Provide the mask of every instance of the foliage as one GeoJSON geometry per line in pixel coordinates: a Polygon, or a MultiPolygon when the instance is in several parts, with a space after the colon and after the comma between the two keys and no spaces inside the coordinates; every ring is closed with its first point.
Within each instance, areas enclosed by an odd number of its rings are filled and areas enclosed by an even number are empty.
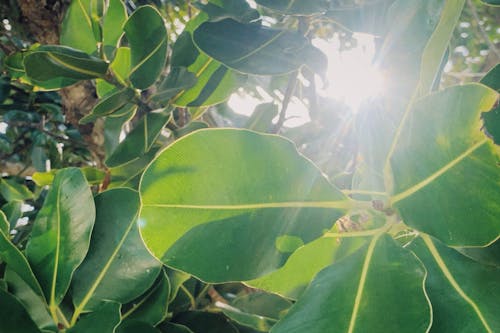
{"type": "Polygon", "coordinates": [[[466,0],[380,1],[257,1],[256,9],[244,0],[170,1],[72,0],[61,24],[60,45],[23,44],[17,52],[3,52],[3,75],[0,84],[1,118],[8,126],[0,138],[2,161],[34,167],[38,172],[5,174],[0,181],[0,332],[275,332],[500,332],[498,298],[500,294],[498,244],[500,232],[499,65],[479,82],[449,87],[439,86],[451,40],[466,0]],[[341,29],[345,43],[351,32],[360,31],[378,35],[377,63],[385,74],[389,93],[365,103],[357,114],[348,113],[343,105],[328,104],[315,93],[315,76],[325,79],[326,56],[313,44],[314,38],[328,38],[335,29],[341,29]],[[94,84],[99,101],[72,125],[66,120],[70,113],[55,91],[74,89],[84,80],[94,84]],[[258,97],[263,89],[280,102],[260,104],[251,117],[237,116],[224,101],[239,89],[258,97]],[[308,105],[312,122],[296,128],[283,127],[290,99],[299,97],[308,105]],[[105,159],[98,161],[80,134],[81,125],[102,130],[105,159]]]}

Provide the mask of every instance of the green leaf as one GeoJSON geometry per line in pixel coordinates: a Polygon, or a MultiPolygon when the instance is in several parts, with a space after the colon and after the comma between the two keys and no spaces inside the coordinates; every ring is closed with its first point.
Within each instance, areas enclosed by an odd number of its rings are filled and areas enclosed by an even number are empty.
{"type": "Polygon", "coordinates": [[[26,333],[40,333],[40,331],[35,324],[22,304],[12,295],[1,289],[0,290],[0,309],[3,309],[0,312],[0,332],[3,333],[19,332],[26,333]]]}
{"type": "Polygon", "coordinates": [[[226,320],[226,318],[218,314],[206,312],[196,311],[191,311],[178,314],[175,318],[175,323],[183,325],[187,327],[194,333],[238,333],[238,330],[231,323],[226,320]]]}
{"type": "MultiPolygon", "coordinates": [[[[3,227],[0,230],[0,259],[7,264],[8,268],[14,272],[37,294],[43,297],[43,292],[26,258],[23,254],[10,240],[8,230],[3,227]]],[[[3,222],[4,225],[6,221],[5,215],[0,210],[0,218],[3,222]]]]}
{"type": "Polygon", "coordinates": [[[256,20],[261,16],[257,10],[250,7],[247,1],[243,0],[212,0],[205,4],[198,2],[194,2],[193,6],[206,13],[211,21],[218,21],[227,18],[231,18],[240,22],[244,23],[248,23],[256,20]]]}
{"type": "MultiPolygon", "coordinates": [[[[112,63],[110,64],[109,69],[111,70],[118,82],[124,86],[128,86],[127,79],[129,75],[130,71],[130,48],[126,47],[119,47],[116,51],[116,53],[112,63]]],[[[111,92],[118,89],[115,85],[111,84],[106,81],[102,79],[96,79],[96,88],[98,96],[102,98],[111,92]]]]}
{"type": "Polygon", "coordinates": [[[156,278],[160,269],[160,263],[151,256],[143,244],[138,231],[136,222],[140,204],[138,193],[129,189],[123,188],[109,190],[100,194],[95,197],[95,202],[97,214],[89,252],[84,261],[74,274],[72,285],[72,294],[76,314],[88,310],[92,310],[104,300],[110,300],[122,303],[129,302],[143,293],[149,288],[156,278]]]}
{"type": "Polygon", "coordinates": [[[202,121],[192,121],[187,125],[181,128],[174,130],[173,133],[175,138],[179,138],[193,132],[197,130],[204,129],[208,128],[210,126],[208,124],[202,121]]]}
{"type": "Polygon", "coordinates": [[[111,177],[111,181],[108,188],[125,187],[133,188],[134,189],[138,189],[139,181],[140,176],[148,164],[152,161],[156,154],[157,150],[156,148],[152,148],[150,151],[129,162],[116,167],[113,167],[109,169],[111,177]]]}
{"type": "Polygon", "coordinates": [[[14,229],[19,218],[21,218],[23,214],[22,209],[23,201],[14,200],[7,203],[1,207],[1,209],[5,214],[6,217],[8,221],[8,226],[6,232],[7,234],[10,226],[10,229],[14,229]]]}
{"type": "Polygon", "coordinates": [[[246,123],[245,128],[256,131],[264,132],[268,132],[273,128],[272,120],[277,116],[279,111],[277,104],[270,102],[272,103],[266,103],[260,104],[256,106],[254,111],[246,123]]]}
{"type": "Polygon", "coordinates": [[[104,146],[107,157],[113,152],[120,143],[120,137],[122,133],[124,125],[133,118],[136,113],[138,106],[135,104],[128,104],[117,113],[127,112],[119,116],[113,115],[104,119],[104,146]]]}
{"type": "Polygon", "coordinates": [[[151,98],[154,102],[165,103],[170,99],[178,94],[182,91],[190,88],[197,83],[197,78],[194,73],[190,72],[184,67],[172,67],[170,72],[166,78],[162,82],[158,87],[157,91],[151,98]]]}
{"type": "Polygon", "coordinates": [[[42,329],[55,330],[56,326],[53,320],[48,313],[46,306],[42,297],[38,294],[17,274],[11,269],[8,266],[5,275],[5,280],[8,284],[8,291],[12,294],[20,301],[30,316],[37,326],[42,329]]]}
{"type": "Polygon", "coordinates": [[[306,38],[298,33],[285,30],[278,30],[269,28],[256,24],[245,24],[229,19],[216,22],[206,22],[200,25],[193,33],[193,39],[197,47],[211,57],[231,68],[244,73],[262,75],[276,75],[288,73],[297,70],[303,65],[307,65],[316,72],[320,74],[326,70],[327,60],[325,55],[318,49],[312,46],[306,38]]]}
{"type": "MultiPolygon", "coordinates": [[[[99,169],[91,167],[84,167],[80,169],[84,175],[87,181],[91,185],[97,185],[101,184],[105,177],[105,172],[99,169]]],[[[45,172],[35,172],[32,176],[32,180],[39,186],[43,187],[52,184],[55,176],[60,170],[56,169],[52,169],[51,171],[45,172]]]]}
{"type": "Polygon", "coordinates": [[[455,249],[460,252],[466,256],[474,260],[483,264],[495,266],[500,268],[500,239],[487,247],[479,247],[459,248],[455,249]]]}
{"type": "Polygon", "coordinates": [[[206,281],[216,282],[252,279],[276,269],[284,264],[290,253],[282,253],[276,247],[276,238],[287,235],[301,238],[304,243],[310,242],[329,229],[351,204],[345,196],[328,183],[315,166],[299,154],[291,142],[275,136],[263,135],[244,130],[218,129],[197,131],[180,139],[162,152],[143,174],[140,190],[143,205],[139,222],[142,236],[146,244],[155,256],[171,267],[188,272],[206,281]]]}
{"type": "Polygon", "coordinates": [[[33,225],[31,236],[26,249],[27,257],[48,301],[49,307],[53,310],[62,300],[69,286],[74,271],[83,260],[88,250],[91,233],[95,217],[95,208],[91,192],[82,172],[75,168],[67,168],[59,171],[56,175],[52,186],[47,195],[43,206],[39,212],[33,225]]]}
{"type": "Polygon", "coordinates": [[[170,292],[169,303],[173,301],[175,298],[181,285],[185,282],[190,278],[190,275],[186,273],[179,271],[168,269],[167,272],[168,278],[170,282],[171,289],[170,292]]]}
{"type": "Polygon", "coordinates": [[[58,79],[66,79],[83,80],[92,79],[103,76],[106,72],[108,68],[108,63],[98,58],[90,56],[84,52],[65,46],[45,45],[39,47],[34,51],[27,54],[24,59],[24,64],[27,76],[37,81],[45,82],[58,79]]]}
{"type": "Polygon", "coordinates": [[[410,243],[409,249],[415,252],[428,270],[428,277],[425,284],[428,295],[432,304],[433,316],[433,323],[431,332],[496,332],[500,330],[500,321],[498,317],[498,296],[500,292],[500,285],[497,280],[500,275],[500,268],[480,264],[462,255],[455,250],[445,246],[437,240],[425,235],[410,243]],[[460,320],[450,320],[450,318],[460,318],[460,320]]]}
{"type": "Polygon", "coordinates": [[[0,178],[0,193],[4,199],[8,202],[15,201],[22,201],[34,198],[33,197],[33,194],[25,185],[17,183],[15,179],[0,178]]]}
{"type": "MultiPolygon", "coordinates": [[[[418,230],[431,234],[449,245],[464,246],[477,246],[486,245],[498,238],[500,231],[500,203],[496,199],[500,194],[500,174],[498,149],[485,134],[481,132],[481,112],[489,110],[497,100],[498,93],[477,83],[450,88],[422,99],[408,112],[399,130],[400,136],[395,145],[390,161],[393,177],[393,195],[390,200],[392,204],[398,211],[406,224],[418,230]]],[[[392,180],[386,175],[389,184],[392,180]]]]}
{"type": "Polygon", "coordinates": [[[84,124],[95,121],[98,117],[108,116],[116,112],[117,112],[128,104],[127,110],[131,108],[134,105],[129,103],[134,101],[133,100],[135,96],[135,90],[127,87],[122,89],[108,95],[95,105],[90,114],[82,118],[80,121],[81,124],[84,124]]]}
{"type": "Polygon", "coordinates": [[[497,91],[498,92],[500,92],[500,64],[498,64],[492,69],[481,79],[480,83],[481,83],[497,91]]]}
{"type": "Polygon", "coordinates": [[[8,235],[9,231],[9,224],[10,224],[3,210],[0,210],[0,231],[7,235],[8,235]]]}
{"type": "Polygon", "coordinates": [[[170,114],[162,110],[155,112],[150,112],[143,116],[136,126],[116,148],[111,155],[107,158],[105,162],[108,167],[116,167],[135,160],[139,158],[150,150],[164,127],[170,119],[170,114]]]}
{"type": "Polygon", "coordinates": [[[290,333],[299,332],[320,333],[337,331],[342,332],[406,332],[410,333],[427,332],[431,322],[431,310],[423,286],[426,274],[424,267],[411,252],[402,248],[388,235],[373,237],[369,244],[350,256],[326,268],[319,273],[302,296],[282,320],[273,327],[272,333],[290,333]],[[398,314],[390,317],[386,314],[398,314]]]}
{"type": "Polygon", "coordinates": [[[102,36],[103,50],[105,55],[107,59],[112,59],[114,52],[123,33],[123,27],[127,19],[127,13],[125,5],[122,0],[109,0],[108,8],[107,8],[105,16],[103,17],[102,32],[102,36]]]}
{"type": "Polygon", "coordinates": [[[161,333],[161,331],[153,326],[147,323],[136,320],[129,320],[125,321],[117,328],[116,333],[135,333],[139,332],[144,333],[161,333]]]}
{"type": "Polygon", "coordinates": [[[222,306],[223,312],[227,317],[244,326],[250,327],[258,331],[264,332],[268,332],[271,327],[280,319],[281,315],[285,313],[292,304],[291,302],[276,295],[259,292],[248,294],[235,298],[230,304],[230,306],[222,306]]]}
{"type": "Polygon", "coordinates": [[[84,315],[77,321],[75,325],[66,331],[68,333],[86,333],[90,332],[109,333],[114,333],[121,320],[120,312],[121,304],[114,302],[106,301],[96,308],[95,311],[84,315]]]}
{"type": "Polygon", "coordinates": [[[432,88],[435,84],[437,79],[440,78],[439,72],[441,67],[442,60],[448,48],[448,46],[454,30],[461,15],[465,0],[461,0],[457,1],[446,1],[441,12],[441,16],[434,31],[429,39],[422,55],[420,75],[419,88],[420,96],[424,96],[431,92],[432,88]]]}
{"type": "Polygon", "coordinates": [[[254,280],[244,282],[253,287],[282,295],[294,299],[298,298],[316,274],[324,268],[339,260],[345,256],[350,254],[356,250],[365,243],[366,239],[362,237],[356,238],[346,238],[322,237],[300,248],[292,254],[283,267],[269,274],[254,280]]]}
{"type": "Polygon", "coordinates": [[[159,278],[159,282],[154,285],[154,287],[138,300],[134,301],[131,309],[124,314],[123,318],[132,319],[136,319],[154,326],[164,320],[167,315],[168,305],[170,297],[170,284],[166,272],[162,271],[159,278]]]}
{"type": "Polygon", "coordinates": [[[150,6],[143,6],[134,11],[125,24],[124,29],[131,51],[131,61],[130,80],[134,86],[139,89],[146,89],[154,83],[161,73],[165,64],[167,52],[167,31],[165,27],[163,19],[157,10],[150,6]]]}
{"type": "Polygon", "coordinates": [[[324,12],[328,10],[330,6],[330,0],[256,0],[257,4],[261,5],[288,15],[306,15],[319,14],[324,12]]]}
{"type": "Polygon", "coordinates": [[[488,5],[497,6],[497,5],[500,6],[500,0],[480,0],[484,3],[488,5]]]}
{"type": "Polygon", "coordinates": [[[169,322],[165,322],[160,325],[160,330],[161,328],[162,332],[171,333],[194,333],[190,329],[185,326],[169,322]]]}
{"type": "Polygon", "coordinates": [[[92,20],[91,5],[91,0],[72,0],[70,5],[66,13],[61,26],[60,41],[61,44],[77,49],[79,49],[89,54],[94,54],[97,50],[97,42],[94,36],[92,20]]]}

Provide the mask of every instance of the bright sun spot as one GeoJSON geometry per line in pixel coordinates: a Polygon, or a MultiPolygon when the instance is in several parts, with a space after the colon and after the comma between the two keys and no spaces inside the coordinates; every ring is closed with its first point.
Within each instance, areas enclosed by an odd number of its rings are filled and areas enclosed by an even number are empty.
{"type": "MultiPolygon", "coordinates": [[[[358,44],[350,50],[340,51],[340,42],[337,38],[327,41],[320,39],[313,40],[313,44],[325,53],[328,59],[328,67],[326,71],[326,83],[318,77],[316,83],[318,96],[334,99],[347,105],[353,113],[357,112],[363,101],[381,94],[384,89],[384,79],[380,72],[373,63],[375,52],[375,44],[373,36],[366,34],[353,34],[358,44]]],[[[273,99],[262,90],[260,94],[264,96],[264,101],[238,92],[232,95],[228,102],[229,106],[236,112],[247,116],[251,114],[257,104],[269,102],[273,99]]],[[[307,106],[297,98],[292,98],[287,110],[287,120],[284,125],[288,127],[296,127],[310,121],[307,106]]]]}

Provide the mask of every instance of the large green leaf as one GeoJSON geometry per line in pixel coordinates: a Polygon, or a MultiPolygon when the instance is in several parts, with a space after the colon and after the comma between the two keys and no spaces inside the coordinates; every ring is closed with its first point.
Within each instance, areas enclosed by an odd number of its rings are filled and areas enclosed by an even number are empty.
{"type": "Polygon", "coordinates": [[[59,171],[55,176],[53,184],[46,197],[43,207],[39,212],[33,225],[31,236],[26,249],[27,257],[42,288],[49,305],[52,311],[61,302],[69,286],[74,271],[83,260],[88,250],[91,232],[94,224],[95,214],[95,206],[89,186],[84,176],[80,170],[75,168],[70,168],[59,171]]]}
{"type": "Polygon", "coordinates": [[[154,83],[161,73],[165,64],[167,52],[167,31],[162,17],[156,9],[150,6],[143,6],[134,11],[127,21],[124,26],[125,35],[129,43],[131,51],[131,67],[129,79],[136,88],[141,89],[146,89],[154,83]]]}
{"type": "Polygon", "coordinates": [[[102,33],[102,45],[104,53],[107,59],[112,59],[114,52],[123,33],[123,26],[127,19],[127,13],[124,2],[121,0],[109,0],[109,4],[104,17],[103,16],[102,33]]]}
{"type": "Polygon", "coordinates": [[[91,332],[108,333],[114,333],[121,320],[120,311],[121,306],[119,303],[107,301],[98,306],[95,311],[84,315],[77,321],[75,325],[66,331],[68,333],[87,333],[91,332]]]}
{"type": "Polygon", "coordinates": [[[439,71],[441,67],[442,60],[447,50],[452,35],[456,25],[461,15],[465,0],[459,0],[457,1],[446,1],[441,13],[441,16],[437,25],[433,33],[428,42],[422,55],[421,69],[420,73],[419,88],[420,95],[424,96],[429,93],[435,84],[436,80],[440,78],[439,71]]]}
{"type": "Polygon", "coordinates": [[[396,143],[390,160],[393,178],[386,174],[387,183],[393,182],[393,194],[390,202],[396,208],[407,225],[435,236],[449,245],[464,246],[486,245],[496,239],[500,233],[500,203],[497,199],[500,195],[500,171],[498,164],[500,159],[498,148],[481,130],[481,112],[490,110],[498,98],[498,93],[482,85],[472,84],[450,88],[422,99],[409,111],[401,125],[399,139],[396,143]]]}
{"type": "Polygon", "coordinates": [[[105,164],[109,167],[115,167],[137,160],[151,149],[155,141],[170,118],[170,114],[164,110],[159,110],[156,112],[150,112],[143,116],[132,131],[127,136],[116,148],[111,155],[107,159],[105,164]]]}
{"type": "Polygon", "coordinates": [[[326,268],[317,275],[307,290],[282,320],[273,327],[271,333],[282,333],[307,332],[312,333],[337,332],[406,332],[410,333],[427,332],[431,322],[431,309],[423,287],[426,274],[424,267],[411,252],[402,248],[388,235],[373,238],[369,244],[350,256],[326,268]]]}
{"type": "Polygon", "coordinates": [[[498,295],[500,294],[500,285],[499,280],[500,268],[480,264],[464,256],[455,250],[447,247],[439,241],[425,235],[411,242],[409,249],[415,252],[428,270],[428,277],[425,284],[432,305],[433,315],[433,323],[431,332],[486,332],[490,333],[500,331],[500,327],[498,295]]]}
{"type": "Polygon", "coordinates": [[[97,118],[110,115],[118,111],[128,104],[129,105],[128,109],[133,107],[132,101],[135,96],[135,90],[127,87],[122,89],[108,95],[104,98],[93,108],[91,113],[80,120],[80,123],[85,124],[96,120],[97,118]]]}
{"type": "Polygon", "coordinates": [[[91,5],[92,0],[72,0],[70,5],[66,13],[61,26],[60,41],[61,44],[77,49],[79,49],[89,54],[94,54],[97,50],[97,42],[94,35],[93,29],[91,5]]]}
{"type": "Polygon", "coordinates": [[[108,63],[98,58],[90,56],[83,52],[66,46],[44,45],[39,47],[34,51],[27,54],[24,59],[24,64],[27,75],[34,80],[44,82],[57,79],[66,79],[83,80],[92,79],[103,76],[106,72],[108,68],[108,63]]]}
{"type": "Polygon", "coordinates": [[[42,329],[55,330],[56,326],[49,314],[44,301],[42,297],[38,294],[17,274],[7,266],[4,277],[8,285],[8,291],[12,294],[21,302],[33,321],[35,322],[38,327],[42,329]]]}
{"type": "Polygon", "coordinates": [[[170,297],[170,283],[167,275],[165,271],[162,271],[159,277],[159,281],[144,295],[139,299],[133,301],[132,308],[123,315],[123,319],[134,319],[154,325],[156,325],[162,321],[167,315],[168,305],[170,297]]]}
{"type": "Polygon", "coordinates": [[[192,4],[197,8],[206,13],[211,21],[216,21],[221,20],[226,18],[230,18],[234,19],[238,21],[247,23],[258,19],[260,15],[256,9],[251,8],[246,0],[209,0],[206,4],[199,2],[192,4]]]}
{"type": "Polygon", "coordinates": [[[324,54],[318,49],[312,46],[306,38],[298,33],[285,30],[278,30],[265,27],[255,23],[251,24],[244,24],[231,19],[225,19],[217,22],[206,22],[200,25],[193,33],[193,39],[197,47],[201,49],[206,54],[227,66],[243,73],[265,75],[275,75],[288,73],[297,70],[303,65],[307,65],[320,74],[326,70],[327,60],[324,54]]]}
{"type": "Polygon", "coordinates": [[[332,186],[310,162],[298,154],[292,143],[276,136],[262,135],[246,130],[219,129],[215,130],[201,130],[181,138],[160,154],[144,173],[141,181],[140,190],[143,205],[139,222],[142,235],[146,244],[155,256],[168,265],[193,274],[206,281],[248,280],[264,274],[281,266],[291,253],[278,247],[277,242],[280,237],[287,236],[295,237],[305,243],[312,241],[332,226],[351,204],[347,198],[332,186]]]}
{"type": "Polygon", "coordinates": [[[10,333],[14,332],[31,333],[41,333],[21,303],[12,295],[0,288],[0,333],[10,333]]]}
{"type": "Polygon", "coordinates": [[[145,247],[140,237],[136,222],[140,205],[138,193],[130,189],[122,188],[104,192],[95,197],[97,215],[89,253],[74,275],[72,286],[72,294],[75,307],[75,313],[93,309],[104,300],[110,300],[125,303],[139,296],[149,288],[159,273],[160,263],[151,256],[145,247]]]}
{"type": "Polygon", "coordinates": [[[272,9],[280,12],[284,14],[293,15],[307,15],[318,14],[327,11],[330,7],[330,0],[255,0],[258,4],[272,9]]]}
{"type": "MultiPolygon", "coordinates": [[[[7,228],[0,228],[0,259],[7,264],[8,268],[14,272],[38,295],[44,297],[42,290],[26,258],[20,250],[10,241],[8,231],[8,225],[7,228]]],[[[0,210],[0,223],[6,222],[5,215],[0,210]]]]}

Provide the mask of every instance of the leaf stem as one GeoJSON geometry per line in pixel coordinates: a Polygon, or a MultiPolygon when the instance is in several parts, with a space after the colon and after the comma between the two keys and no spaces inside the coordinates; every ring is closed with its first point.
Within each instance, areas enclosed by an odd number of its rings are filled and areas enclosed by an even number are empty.
{"type": "Polygon", "coordinates": [[[286,112],[290,101],[296,86],[298,74],[298,70],[297,70],[290,75],[283,100],[282,105],[281,111],[280,111],[278,120],[275,126],[274,125],[273,133],[274,133],[278,134],[280,131],[286,119],[286,112]]]}
{"type": "Polygon", "coordinates": [[[194,297],[193,296],[186,287],[182,284],[181,286],[180,284],[180,289],[184,292],[189,299],[192,310],[196,308],[196,302],[194,297]]]}

